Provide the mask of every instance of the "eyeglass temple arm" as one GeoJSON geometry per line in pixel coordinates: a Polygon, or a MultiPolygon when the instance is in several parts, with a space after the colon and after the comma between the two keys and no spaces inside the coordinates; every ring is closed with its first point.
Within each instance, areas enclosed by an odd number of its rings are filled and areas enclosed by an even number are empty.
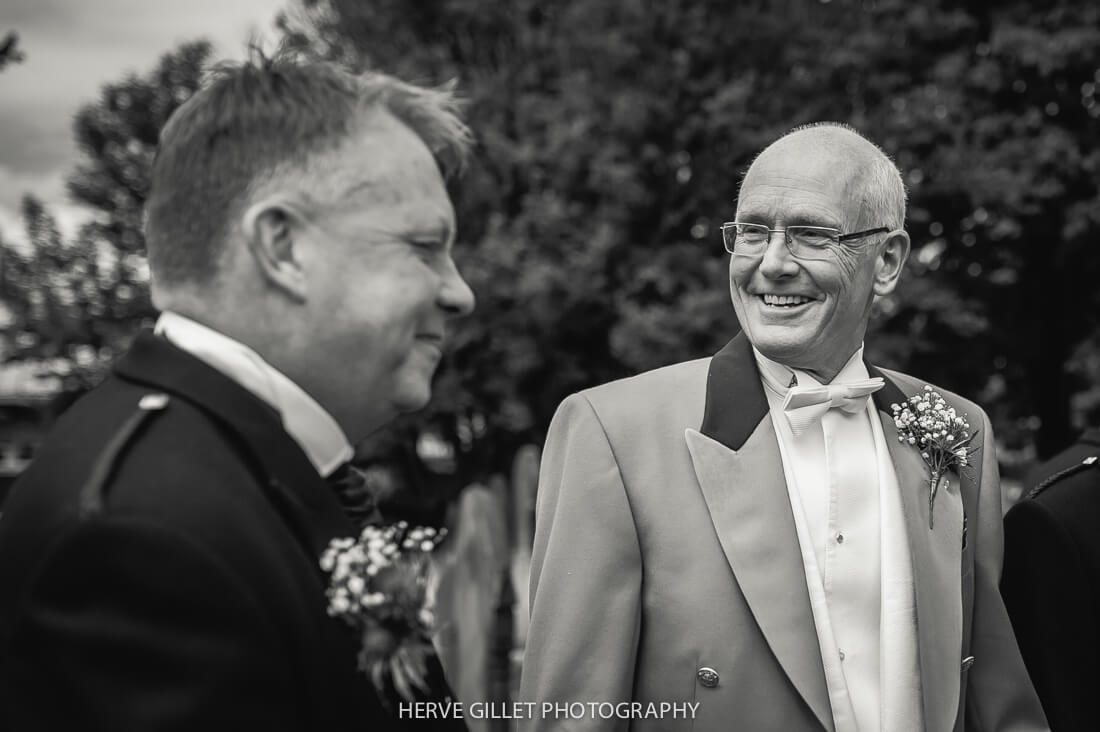
{"type": "Polygon", "coordinates": [[[837,241],[841,242],[848,241],[880,233],[885,233],[891,230],[887,227],[878,227],[876,228],[842,235],[837,238],[837,241]]]}

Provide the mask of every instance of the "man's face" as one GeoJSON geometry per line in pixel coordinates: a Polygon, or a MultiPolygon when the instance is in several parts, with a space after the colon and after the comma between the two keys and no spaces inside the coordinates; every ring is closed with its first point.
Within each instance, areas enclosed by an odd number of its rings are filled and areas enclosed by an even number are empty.
{"type": "MultiPolygon", "coordinates": [[[[774,234],[763,254],[755,256],[732,255],[730,263],[731,293],[736,314],[749,340],[766,356],[789,367],[805,369],[830,381],[863,341],[876,285],[876,274],[883,265],[879,252],[882,235],[835,246],[820,260],[796,259],[787,248],[782,233],[774,234]]],[[[764,224],[773,229],[799,224],[832,227],[849,234],[860,221],[859,181],[851,181],[851,158],[823,145],[814,136],[796,133],[767,149],[751,167],[740,190],[736,219],[742,222],[764,224]]]]}
{"type": "Polygon", "coordinates": [[[398,414],[423,408],[431,396],[431,381],[444,347],[450,319],[472,312],[475,296],[459,274],[451,257],[456,217],[436,162],[422,141],[403,125],[388,120],[384,129],[374,128],[349,142],[339,153],[339,166],[350,182],[336,201],[327,202],[312,234],[323,241],[311,250],[317,260],[307,268],[311,333],[307,337],[314,351],[308,380],[315,386],[310,390],[341,424],[352,441],[360,439],[398,414]]]}

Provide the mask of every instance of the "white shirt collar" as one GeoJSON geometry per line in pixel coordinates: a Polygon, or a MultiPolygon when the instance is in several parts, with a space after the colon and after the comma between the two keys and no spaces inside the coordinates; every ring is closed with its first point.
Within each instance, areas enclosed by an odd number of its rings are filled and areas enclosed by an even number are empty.
{"type": "MultiPolygon", "coordinates": [[[[792,376],[798,385],[807,386],[822,385],[819,381],[809,373],[800,369],[792,369],[766,357],[753,345],[753,351],[764,384],[781,396],[785,395],[792,382],[792,376]]],[[[863,343],[857,349],[830,383],[840,384],[870,378],[863,358],[863,343]]]]}
{"type": "Polygon", "coordinates": [[[165,310],[158,319],[154,331],[178,347],[197,357],[235,381],[274,408],[280,415],[285,429],[303,450],[320,475],[326,476],[353,456],[354,451],[345,434],[330,414],[301,388],[244,344],[182,315],[165,310]]]}

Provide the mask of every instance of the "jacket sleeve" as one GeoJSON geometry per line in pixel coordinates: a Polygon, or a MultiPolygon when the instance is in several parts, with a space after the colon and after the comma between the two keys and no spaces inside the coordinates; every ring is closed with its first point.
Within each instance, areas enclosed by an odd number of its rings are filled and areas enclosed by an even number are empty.
{"type": "Polygon", "coordinates": [[[981,481],[977,516],[973,517],[975,547],[973,629],[971,653],[976,660],[968,673],[966,729],[972,732],[1020,732],[1049,729],[1021,657],[999,590],[1003,556],[1003,529],[1000,480],[992,428],[987,416],[982,411],[982,428],[984,435],[981,481]]]}
{"type": "Polygon", "coordinates": [[[1002,591],[1027,666],[1054,732],[1091,729],[1100,719],[1100,664],[1096,651],[1100,646],[1100,610],[1089,586],[1088,573],[1079,547],[1066,529],[1040,501],[1026,500],[1013,507],[1005,518],[1006,552],[1002,591]]]}
{"type": "Polygon", "coordinates": [[[22,601],[21,619],[14,630],[8,698],[1,700],[7,728],[31,731],[82,728],[127,732],[232,728],[276,731],[297,729],[300,722],[293,707],[292,676],[280,654],[280,640],[266,613],[217,560],[183,537],[143,520],[97,516],[66,532],[44,556],[22,601]]]}
{"type": "Polygon", "coordinates": [[[519,728],[525,732],[544,730],[625,730],[626,720],[610,720],[591,714],[587,702],[617,703],[631,700],[640,624],[641,555],[638,537],[621,471],[599,418],[584,394],[571,396],[561,405],[551,424],[541,466],[536,507],[536,523],[531,572],[531,615],[519,697],[530,705],[530,718],[522,721],[519,728]],[[566,705],[583,704],[584,714],[572,715],[566,705]]]}

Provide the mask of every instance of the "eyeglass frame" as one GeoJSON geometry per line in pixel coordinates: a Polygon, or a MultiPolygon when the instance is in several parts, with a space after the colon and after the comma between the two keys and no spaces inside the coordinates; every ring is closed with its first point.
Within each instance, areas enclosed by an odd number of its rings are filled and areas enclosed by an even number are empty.
{"type": "MultiPolygon", "coordinates": [[[[830,238],[834,244],[844,243],[880,233],[888,233],[893,230],[888,227],[882,226],[858,232],[843,234],[839,228],[801,224],[773,229],[763,224],[748,222],[730,221],[722,224],[719,228],[722,233],[723,244],[726,251],[730,254],[736,256],[757,256],[755,255],[734,252],[731,244],[727,244],[727,238],[726,231],[741,226],[749,226],[762,228],[768,232],[768,238],[765,244],[770,243],[771,237],[774,233],[782,232],[784,244],[791,256],[802,259],[806,258],[796,254],[793,248],[794,242],[788,232],[789,228],[816,230],[826,232],[836,232],[830,238]]],[[[828,245],[812,249],[823,252],[828,251],[828,245]]]]}

